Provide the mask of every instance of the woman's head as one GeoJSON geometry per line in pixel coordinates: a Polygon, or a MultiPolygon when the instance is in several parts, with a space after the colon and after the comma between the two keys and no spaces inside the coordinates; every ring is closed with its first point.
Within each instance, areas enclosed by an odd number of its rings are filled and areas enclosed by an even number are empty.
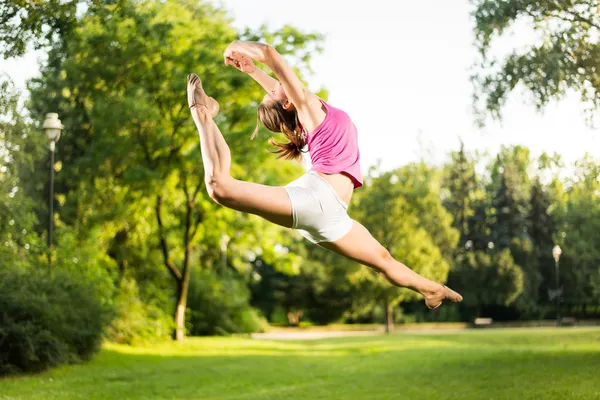
{"type": "Polygon", "coordinates": [[[267,93],[258,108],[258,118],[269,131],[283,133],[289,141],[288,143],[279,143],[273,137],[268,142],[279,149],[274,152],[279,154],[278,158],[292,159],[301,160],[302,149],[306,144],[302,131],[298,122],[297,112],[294,106],[287,98],[280,84],[278,88],[271,92],[267,93]]]}
{"type": "Polygon", "coordinates": [[[283,85],[279,82],[274,89],[266,93],[263,99],[263,102],[267,102],[271,100],[280,102],[286,109],[294,108],[294,106],[289,100],[283,88],[283,85]]]}

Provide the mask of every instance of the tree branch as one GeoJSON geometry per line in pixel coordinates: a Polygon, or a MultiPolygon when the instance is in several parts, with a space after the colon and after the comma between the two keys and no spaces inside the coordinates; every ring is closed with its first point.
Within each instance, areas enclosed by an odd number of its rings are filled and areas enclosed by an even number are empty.
{"type": "Polygon", "coordinates": [[[12,19],[17,15],[19,8],[15,6],[14,11],[3,14],[2,18],[0,21],[0,25],[5,25],[12,19]]]}
{"type": "Polygon", "coordinates": [[[136,137],[138,142],[142,148],[147,162],[150,166],[154,167],[154,165],[153,161],[151,157],[150,151],[148,147],[146,142],[142,140],[141,129],[142,131],[142,125],[138,120],[137,131],[134,137],[136,137]]]}
{"type": "Polygon", "coordinates": [[[575,20],[577,21],[586,23],[600,30],[600,25],[599,25],[591,20],[580,15],[574,12],[569,10],[565,10],[566,13],[574,17],[575,20]]]}
{"type": "Polygon", "coordinates": [[[161,215],[162,198],[161,196],[157,196],[156,206],[155,210],[157,219],[160,244],[163,255],[164,264],[169,270],[171,274],[177,281],[181,281],[183,277],[182,273],[179,270],[175,265],[170,258],[169,253],[168,245],[165,238],[164,233],[164,228],[161,215]]]}
{"type": "Polygon", "coordinates": [[[194,193],[192,199],[194,201],[195,201],[200,190],[204,187],[205,183],[205,181],[203,180],[201,180],[194,191],[194,193]]]}
{"type": "Polygon", "coordinates": [[[184,237],[184,244],[185,248],[184,257],[184,275],[188,267],[190,251],[191,251],[191,241],[192,235],[190,235],[193,213],[193,208],[191,203],[187,201],[186,206],[185,228],[184,237]]]}
{"type": "Polygon", "coordinates": [[[190,271],[189,263],[191,252],[191,238],[194,237],[189,234],[191,229],[193,214],[193,201],[189,195],[189,191],[187,185],[187,177],[184,176],[182,180],[183,182],[183,186],[186,198],[186,213],[185,220],[184,243],[184,254],[183,273],[185,282],[189,281],[190,274],[191,270],[190,271]]]}

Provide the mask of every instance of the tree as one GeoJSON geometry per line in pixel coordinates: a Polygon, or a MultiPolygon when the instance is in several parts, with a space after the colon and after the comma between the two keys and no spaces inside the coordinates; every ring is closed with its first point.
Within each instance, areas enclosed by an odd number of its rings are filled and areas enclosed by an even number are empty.
{"type": "Polygon", "coordinates": [[[563,98],[569,89],[579,92],[582,102],[588,103],[590,114],[600,106],[600,80],[598,73],[600,66],[600,44],[597,39],[600,28],[600,16],[597,2],[584,0],[508,0],[504,1],[488,0],[476,0],[474,13],[476,38],[475,44],[482,58],[478,71],[473,77],[475,88],[475,105],[483,122],[487,113],[498,120],[509,93],[520,84],[532,94],[534,105],[540,109],[550,101],[563,98]],[[499,60],[493,56],[496,51],[494,40],[502,36],[519,22],[526,22],[540,38],[533,43],[515,50],[503,59],[499,60]]]}
{"type": "Polygon", "coordinates": [[[554,290],[554,262],[551,251],[554,245],[553,237],[555,234],[555,221],[549,213],[551,203],[549,195],[546,189],[542,184],[538,176],[534,182],[531,192],[531,196],[530,201],[531,207],[528,218],[530,227],[530,236],[533,246],[533,261],[536,267],[539,278],[538,305],[542,303],[544,299],[548,299],[549,289],[554,290]]]}
{"type": "Polygon", "coordinates": [[[302,266],[298,271],[282,271],[281,266],[266,262],[261,255],[252,261],[253,269],[249,279],[249,285],[252,291],[252,305],[260,309],[270,322],[280,322],[281,316],[275,311],[282,311],[286,315],[288,324],[297,324],[300,319],[319,324],[325,324],[337,321],[343,318],[344,314],[351,306],[353,293],[348,277],[358,266],[345,258],[317,246],[312,245],[303,238],[298,238],[279,250],[297,254],[303,261],[302,266]]]}
{"type": "Polygon", "coordinates": [[[77,25],[77,11],[86,8],[90,12],[101,11],[104,4],[122,3],[122,0],[51,0],[41,1],[15,0],[5,0],[0,5],[0,44],[3,48],[2,57],[7,58],[22,56],[28,49],[30,45],[35,49],[47,47],[60,41],[70,34],[77,25]]]}
{"type": "Polygon", "coordinates": [[[25,263],[32,254],[44,253],[44,246],[34,229],[38,222],[34,210],[35,201],[27,196],[26,187],[35,183],[31,179],[34,172],[33,158],[42,152],[42,142],[32,134],[30,122],[24,116],[24,111],[20,106],[20,95],[16,90],[11,80],[6,75],[0,75],[0,244],[0,257],[1,263],[25,263]]]}
{"type": "MultiPolygon", "coordinates": [[[[540,272],[541,265],[537,261],[535,254],[535,246],[531,239],[531,230],[530,219],[532,203],[532,186],[529,176],[532,164],[530,158],[528,149],[520,146],[513,146],[502,148],[491,168],[492,180],[488,188],[493,194],[492,207],[493,219],[491,227],[492,235],[491,242],[496,249],[509,249],[515,264],[519,266],[523,273],[523,287],[520,295],[514,305],[525,316],[533,317],[539,308],[539,293],[542,276],[540,272]]],[[[536,207],[544,207],[537,203],[536,207]]],[[[541,200],[536,197],[534,201],[541,200]]]]}
{"type": "Polygon", "coordinates": [[[497,317],[489,314],[496,305],[511,306],[522,292],[524,275],[520,267],[515,264],[509,249],[504,250],[472,251],[460,256],[457,262],[457,273],[453,276],[457,283],[457,287],[464,296],[464,306],[472,310],[475,316],[486,316],[497,317]]]}
{"type": "Polygon", "coordinates": [[[598,302],[596,282],[597,272],[600,267],[600,249],[598,245],[600,241],[600,164],[589,155],[586,155],[575,164],[575,170],[573,176],[567,180],[567,198],[564,204],[560,204],[555,213],[557,224],[556,242],[561,246],[563,253],[560,259],[560,282],[563,289],[563,299],[572,304],[584,305],[588,303],[598,302]]]}
{"type": "MultiPolygon", "coordinates": [[[[222,51],[230,41],[239,36],[223,11],[208,4],[193,1],[171,2],[124,2],[102,8],[110,13],[92,12],[83,15],[64,46],[57,44],[50,53],[48,63],[42,69],[42,77],[31,82],[32,98],[31,109],[37,116],[50,105],[60,112],[63,122],[70,130],[61,142],[60,162],[70,167],[57,181],[57,197],[62,198],[61,214],[68,223],[80,226],[102,225],[107,249],[122,268],[137,267],[139,275],[161,280],[162,273],[153,272],[159,259],[175,285],[176,339],[183,339],[187,295],[193,261],[204,262],[221,258],[220,243],[224,233],[230,238],[228,246],[237,248],[242,255],[260,240],[266,247],[273,247],[280,239],[281,230],[254,217],[247,217],[215,205],[206,194],[197,136],[185,100],[185,76],[192,71],[199,72],[210,94],[220,100],[222,112],[217,120],[233,151],[232,172],[237,178],[271,183],[284,180],[301,168],[288,163],[275,170],[272,155],[266,152],[263,143],[247,141],[257,119],[251,103],[261,96],[259,86],[250,84],[249,78],[222,66],[222,51]]],[[[293,51],[300,60],[299,67],[305,71],[319,36],[301,33],[288,26],[270,36],[284,55],[293,51]]],[[[262,31],[248,32],[241,36],[261,37],[262,31]]],[[[293,259],[293,255],[277,255],[272,253],[265,256],[293,259]]],[[[156,283],[159,288],[167,289],[163,283],[156,283]]]]}
{"type": "Polygon", "coordinates": [[[453,162],[447,166],[447,185],[449,194],[445,199],[445,204],[456,218],[455,222],[462,226],[462,245],[457,249],[455,263],[456,269],[452,270],[449,279],[452,285],[471,299],[462,306],[463,311],[480,313],[484,311],[506,318],[505,310],[493,310],[489,307],[517,307],[527,298],[526,304],[536,303],[538,296],[539,276],[537,264],[532,261],[533,246],[529,237],[529,211],[530,193],[528,172],[530,168],[529,151],[525,147],[504,147],[488,166],[489,177],[478,177],[474,171],[474,164],[465,153],[463,149],[453,155],[453,162]],[[491,290],[494,281],[505,282],[491,290]],[[499,291],[494,295],[482,293],[490,290],[499,291]],[[477,305],[479,301],[483,301],[481,307],[477,305]]]}
{"type": "MultiPolygon", "coordinates": [[[[376,177],[370,177],[366,182],[365,189],[358,195],[357,218],[392,255],[418,273],[432,280],[440,282],[445,282],[452,261],[452,255],[459,238],[459,232],[451,227],[452,218],[442,205],[440,195],[441,173],[422,164],[411,164],[397,170],[380,174],[376,177]]],[[[351,279],[357,287],[361,299],[371,305],[376,301],[383,302],[386,313],[386,326],[388,330],[393,321],[393,308],[401,302],[416,298],[416,294],[407,290],[401,290],[391,285],[381,277],[363,268],[357,271],[351,279]]]]}
{"type": "Polygon", "coordinates": [[[474,216],[473,204],[478,186],[478,182],[475,170],[475,160],[470,157],[465,150],[462,140],[458,152],[452,152],[451,157],[452,161],[446,166],[446,174],[443,184],[448,193],[444,200],[444,205],[453,217],[453,226],[461,232],[459,248],[464,247],[469,237],[469,227],[468,220],[474,216]]]}

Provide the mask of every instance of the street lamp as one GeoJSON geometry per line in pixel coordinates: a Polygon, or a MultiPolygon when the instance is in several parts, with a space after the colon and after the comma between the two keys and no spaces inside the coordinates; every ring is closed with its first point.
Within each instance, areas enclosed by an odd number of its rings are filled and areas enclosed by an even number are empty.
{"type": "Polygon", "coordinates": [[[560,246],[556,245],[552,249],[552,254],[555,261],[556,288],[556,316],[557,326],[561,326],[560,313],[560,300],[559,277],[559,260],[562,253],[560,246]]]}
{"type": "Polygon", "coordinates": [[[43,124],[43,128],[50,141],[50,178],[49,201],[49,214],[48,237],[48,247],[51,248],[52,244],[53,212],[53,202],[54,180],[55,146],[60,137],[61,131],[64,127],[59,119],[57,113],[48,113],[43,124]]]}

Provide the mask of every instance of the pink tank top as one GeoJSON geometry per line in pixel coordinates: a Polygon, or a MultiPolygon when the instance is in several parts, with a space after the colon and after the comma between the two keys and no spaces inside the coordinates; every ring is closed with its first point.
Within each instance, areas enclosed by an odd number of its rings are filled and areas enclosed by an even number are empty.
{"type": "Polygon", "coordinates": [[[360,155],[358,145],[358,133],[354,124],[346,113],[341,110],[328,105],[325,101],[321,100],[326,109],[326,117],[316,128],[313,132],[305,134],[312,165],[312,170],[328,174],[345,173],[352,179],[355,189],[363,185],[362,177],[360,167],[360,155]]]}

